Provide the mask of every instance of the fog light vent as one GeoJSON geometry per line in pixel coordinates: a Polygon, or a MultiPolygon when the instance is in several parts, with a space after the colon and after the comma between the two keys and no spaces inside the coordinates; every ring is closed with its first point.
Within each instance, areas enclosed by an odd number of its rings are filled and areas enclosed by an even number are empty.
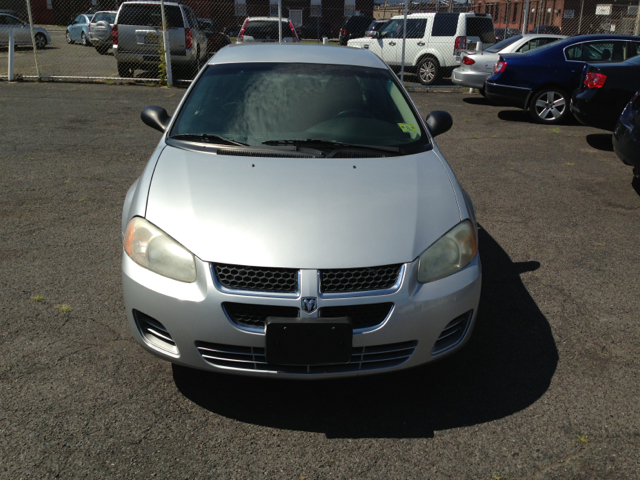
{"type": "Polygon", "coordinates": [[[178,349],[175,342],[165,327],[157,320],[137,310],[133,310],[133,315],[139,330],[146,342],[153,346],[174,354],[178,354],[178,349]]]}
{"type": "Polygon", "coordinates": [[[471,310],[449,322],[440,335],[433,348],[432,355],[438,355],[456,346],[464,339],[474,311],[471,310]]]}

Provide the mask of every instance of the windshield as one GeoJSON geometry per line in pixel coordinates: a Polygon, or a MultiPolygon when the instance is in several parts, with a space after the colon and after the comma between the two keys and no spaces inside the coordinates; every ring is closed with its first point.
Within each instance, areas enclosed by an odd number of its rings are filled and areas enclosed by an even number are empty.
{"type": "Polygon", "coordinates": [[[283,140],[305,141],[309,139],[352,144],[385,147],[401,147],[404,152],[422,151],[430,146],[429,141],[407,100],[388,70],[353,66],[279,63],[211,64],[198,80],[185,102],[170,133],[171,138],[182,135],[210,135],[252,146],[261,146],[268,142],[283,140]]]}
{"type": "Polygon", "coordinates": [[[485,51],[491,53],[497,53],[501,51],[503,49],[522,38],[522,35],[518,35],[501,41],[484,50],[485,51]]]}
{"type": "Polygon", "coordinates": [[[115,21],[116,14],[114,13],[97,13],[92,20],[92,23],[96,23],[100,21],[106,21],[112,25],[115,21]]]}

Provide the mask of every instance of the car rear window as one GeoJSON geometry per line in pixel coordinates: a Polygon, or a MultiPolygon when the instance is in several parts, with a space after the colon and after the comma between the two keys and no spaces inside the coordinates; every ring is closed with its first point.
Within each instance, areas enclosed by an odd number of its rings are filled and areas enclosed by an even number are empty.
{"type": "Polygon", "coordinates": [[[422,152],[430,144],[419,119],[388,70],[344,65],[296,64],[285,63],[211,64],[194,86],[180,111],[170,135],[207,134],[218,135],[253,146],[263,146],[264,141],[317,139],[354,144],[406,147],[410,151],[417,149],[422,152]]]}
{"type": "Polygon", "coordinates": [[[454,36],[456,35],[459,16],[459,13],[436,13],[433,24],[432,31],[432,36],[454,36]]]}
{"type": "Polygon", "coordinates": [[[492,19],[489,17],[483,17],[467,16],[467,26],[466,35],[480,37],[481,41],[488,44],[495,42],[494,28],[492,19]]]}
{"type": "MultiPolygon", "coordinates": [[[[162,23],[161,10],[160,5],[148,4],[123,4],[118,16],[118,25],[148,26],[161,27],[162,23]]],[[[184,24],[182,14],[180,8],[176,6],[165,6],[165,13],[167,20],[168,28],[183,28],[184,24]]]]}
{"type": "Polygon", "coordinates": [[[92,20],[92,23],[96,23],[100,21],[106,21],[111,24],[115,22],[116,13],[97,13],[92,20]]]}
{"type": "Polygon", "coordinates": [[[514,43],[522,38],[522,35],[518,35],[501,41],[497,43],[486,49],[484,50],[487,52],[492,53],[496,53],[500,51],[513,43],[514,43]]]}
{"type": "MultiPolygon", "coordinates": [[[[244,35],[258,39],[265,39],[276,40],[279,38],[278,21],[261,21],[257,20],[253,21],[250,20],[246,25],[244,35]]],[[[291,37],[291,30],[287,22],[283,21],[282,24],[282,33],[283,37],[291,37]]]]}

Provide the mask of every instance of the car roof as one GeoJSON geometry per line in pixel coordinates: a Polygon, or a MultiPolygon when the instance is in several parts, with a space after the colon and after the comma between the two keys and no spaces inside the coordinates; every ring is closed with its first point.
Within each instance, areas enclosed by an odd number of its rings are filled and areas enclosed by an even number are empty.
{"type": "MultiPolygon", "coordinates": [[[[451,15],[453,14],[465,16],[476,16],[481,17],[492,18],[487,14],[478,14],[475,12],[426,12],[424,13],[418,13],[408,14],[406,18],[428,18],[436,15],[437,14],[446,14],[451,15]]],[[[391,18],[394,19],[404,18],[404,15],[396,15],[391,18]]]]}
{"type": "MultiPolygon", "coordinates": [[[[142,1],[127,1],[122,3],[121,6],[123,5],[130,4],[147,4],[160,5],[161,1],[151,0],[146,0],[142,1]]],[[[165,7],[166,6],[179,6],[183,5],[181,3],[173,2],[164,2],[165,7]]]]}
{"type": "MultiPolygon", "coordinates": [[[[253,21],[273,21],[277,22],[279,18],[275,17],[247,17],[246,20],[253,21]]],[[[285,22],[290,21],[288,17],[282,17],[282,21],[285,22]]]]}
{"type": "Polygon", "coordinates": [[[280,44],[258,43],[260,44],[239,44],[226,46],[213,56],[208,63],[209,65],[239,63],[302,63],[358,66],[385,69],[389,68],[380,58],[368,50],[349,47],[290,43],[280,44]]]}
{"type": "Polygon", "coordinates": [[[552,34],[530,33],[526,33],[528,34],[522,34],[520,35],[524,38],[529,38],[533,37],[538,38],[556,38],[561,39],[568,38],[568,35],[552,34]]]}

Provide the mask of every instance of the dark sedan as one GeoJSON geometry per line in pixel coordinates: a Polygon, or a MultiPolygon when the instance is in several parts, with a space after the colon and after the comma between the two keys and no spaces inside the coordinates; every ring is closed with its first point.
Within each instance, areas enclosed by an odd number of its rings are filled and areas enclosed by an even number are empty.
{"type": "Polygon", "coordinates": [[[640,56],[635,56],[623,62],[604,65],[587,65],[584,70],[580,86],[574,91],[571,103],[571,110],[574,115],[582,124],[613,131],[623,110],[629,101],[640,88],[640,56]]]}
{"type": "Polygon", "coordinates": [[[631,99],[622,113],[614,131],[613,138],[613,144],[614,150],[618,157],[625,163],[634,167],[633,171],[635,176],[640,179],[640,92],[636,92],[633,98],[631,99]]]}
{"type": "Polygon", "coordinates": [[[494,68],[494,74],[487,79],[485,86],[486,97],[494,103],[519,107],[529,111],[534,121],[546,124],[562,123],[570,114],[569,106],[571,93],[578,87],[584,66],[588,63],[611,63],[635,56],[640,49],[640,38],[631,36],[609,35],[585,35],[570,38],[544,46],[523,54],[505,54],[500,56],[494,68]]]}
{"type": "Polygon", "coordinates": [[[231,44],[229,36],[221,32],[221,30],[211,19],[199,18],[198,20],[200,27],[206,36],[207,38],[207,54],[210,56],[225,46],[231,44]]]}

